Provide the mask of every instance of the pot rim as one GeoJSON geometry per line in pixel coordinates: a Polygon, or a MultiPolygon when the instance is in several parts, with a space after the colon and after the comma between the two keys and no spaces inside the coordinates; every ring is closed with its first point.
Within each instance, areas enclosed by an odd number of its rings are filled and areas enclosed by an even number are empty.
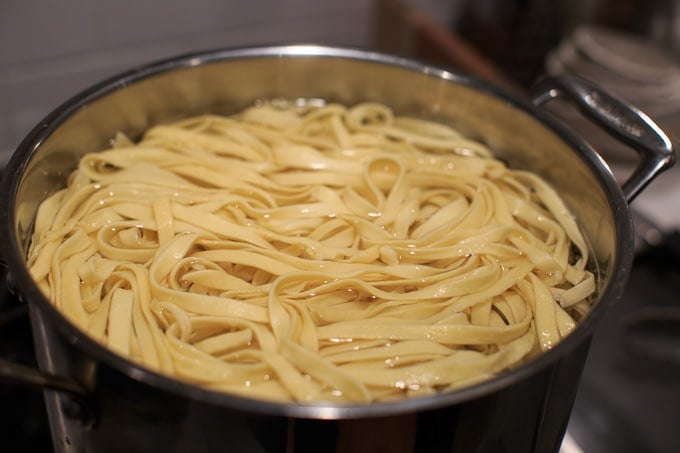
{"type": "Polygon", "coordinates": [[[122,72],[84,90],[62,103],[34,127],[16,149],[7,164],[0,186],[0,236],[7,239],[0,242],[0,249],[9,274],[9,282],[20,298],[44,313],[71,345],[80,347],[95,358],[133,379],[176,395],[211,404],[266,415],[319,419],[341,419],[389,416],[447,407],[483,396],[510,385],[549,366],[591,337],[594,325],[604,312],[605,306],[621,297],[633,261],[634,245],[632,222],[628,205],[618,184],[602,159],[585,141],[547,113],[519,96],[472,76],[433,66],[411,59],[385,53],[345,47],[295,44],[288,45],[224,48],[185,54],[157,61],[122,72]],[[64,122],[84,106],[126,86],[163,73],[228,60],[263,58],[295,58],[300,57],[358,60],[387,65],[464,85],[497,97],[538,120],[573,148],[595,174],[611,204],[617,236],[612,272],[605,287],[601,288],[596,305],[575,330],[552,349],[524,362],[515,368],[479,383],[436,395],[395,401],[364,404],[307,404],[259,400],[211,390],[158,373],[115,354],[77,328],[49,302],[31,278],[18,242],[15,224],[16,197],[24,172],[44,141],[64,122]]]}

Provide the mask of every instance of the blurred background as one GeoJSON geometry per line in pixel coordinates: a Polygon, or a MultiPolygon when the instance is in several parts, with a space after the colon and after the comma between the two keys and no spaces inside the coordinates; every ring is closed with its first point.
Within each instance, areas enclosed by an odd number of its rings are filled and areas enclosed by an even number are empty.
{"type": "MultiPolygon", "coordinates": [[[[312,43],[368,48],[412,57],[468,73],[522,95],[541,74],[575,73],[588,78],[645,111],[676,140],[680,134],[680,0],[191,0],[124,0],[110,1],[88,0],[0,0],[0,168],[22,139],[44,116],[74,94],[103,79],[145,63],[188,52],[218,48],[265,44],[312,43]]],[[[609,318],[596,337],[563,452],[653,452],[680,451],[677,432],[680,368],[677,309],[680,211],[680,180],[677,168],[663,175],[632,205],[653,223],[656,249],[639,256],[629,296],[609,318]],[[665,312],[665,334],[649,340],[665,345],[650,363],[620,350],[621,322],[652,300],[665,312]]],[[[40,394],[0,387],[0,434],[11,451],[50,451],[49,433],[40,394]]],[[[20,307],[10,304],[3,284],[0,311],[0,355],[31,364],[30,333],[20,307]]],[[[625,173],[635,155],[582,121],[572,110],[554,107],[555,114],[564,118],[606,157],[616,175],[625,173]]]]}
{"type": "Polygon", "coordinates": [[[93,83],[140,64],[186,52],[216,48],[249,45],[308,42],[373,48],[434,61],[481,74],[502,85],[509,86],[503,78],[526,88],[545,68],[545,57],[580,24],[601,24],[641,36],[673,51],[680,47],[680,8],[675,0],[383,0],[271,0],[111,1],[85,0],[36,1],[4,0],[0,4],[0,157],[5,161],[21,139],[47,113],[69,97],[93,83]],[[498,74],[493,74],[486,61],[479,61],[478,53],[492,63],[498,74]]]}

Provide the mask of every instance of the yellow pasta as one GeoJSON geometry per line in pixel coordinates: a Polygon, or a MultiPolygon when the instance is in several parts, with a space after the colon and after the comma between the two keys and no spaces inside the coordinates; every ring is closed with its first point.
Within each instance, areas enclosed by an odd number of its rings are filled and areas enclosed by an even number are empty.
{"type": "Polygon", "coordinates": [[[118,134],[111,149],[85,154],[64,189],[44,201],[37,215],[29,259],[32,274],[49,299],[76,325],[115,352],[150,369],[209,388],[262,399],[364,403],[412,397],[455,389],[494,376],[553,346],[571,332],[590,305],[597,279],[587,268],[589,251],[576,223],[554,190],[534,174],[507,168],[487,147],[440,123],[397,116],[384,104],[301,106],[296,103],[262,102],[233,116],[205,115],[149,129],[137,144],[118,134]]]}

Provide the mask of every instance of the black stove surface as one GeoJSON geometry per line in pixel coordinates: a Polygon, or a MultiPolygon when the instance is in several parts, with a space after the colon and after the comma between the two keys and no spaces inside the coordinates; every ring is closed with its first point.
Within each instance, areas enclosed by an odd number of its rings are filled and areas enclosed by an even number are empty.
{"type": "Polygon", "coordinates": [[[651,453],[680,452],[680,233],[675,232],[667,236],[661,245],[638,255],[624,296],[620,302],[611,309],[595,333],[568,429],[569,433],[584,452],[646,452],[651,453]]]}
{"type": "MultiPolygon", "coordinates": [[[[607,453],[663,453],[680,451],[680,371],[680,254],[680,235],[673,234],[660,246],[637,256],[624,299],[612,307],[595,334],[568,430],[571,442],[563,448],[564,453],[584,452],[607,453]]],[[[0,436],[3,451],[22,452],[47,452],[52,451],[49,426],[42,396],[38,391],[0,384],[0,436]]],[[[35,365],[32,338],[26,309],[2,284],[0,290],[0,356],[24,364],[35,365]]]]}

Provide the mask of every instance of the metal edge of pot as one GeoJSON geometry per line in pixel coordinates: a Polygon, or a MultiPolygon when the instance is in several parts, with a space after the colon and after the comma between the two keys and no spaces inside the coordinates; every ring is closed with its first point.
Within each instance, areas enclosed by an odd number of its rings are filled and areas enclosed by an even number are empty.
{"type": "Polygon", "coordinates": [[[36,305],[58,329],[69,343],[84,350],[93,357],[131,378],[174,394],[212,404],[264,415],[320,419],[362,418],[404,414],[450,406],[489,394],[537,372],[553,363],[591,337],[595,324],[609,304],[620,298],[632,266],[634,249],[633,230],[630,212],[620,188],[600,156],[583,140],[546,112],[534,106],[528,101],[481,80],[446,69],[430,66],[414,60],[382,53],[354,48],[311,45],[272,46],[218,49],[186,54],[137,67],[107,79],[84,90],[64,102],[44,118],[19,145],[7,164],[0,186],[0,230],[2,258],[7,266],[11,286],[23,302],[36,305]],[[213,391],[154,372],[117,355],[87,336],[65,318],[47,299],[32,280],[20,250],[15,222],[16,197],[20,183],[30,161],[46,138],[76,111],[110,93],[147,78],[166,72],[226,60],[256,58],[278,58],[312,57],[361,60],[393,66],[468,86],[499,98],[516,108],[532,115],[573,148],[596,175],[610,201],[617,231],[617,241],[612,274],[606,287],[601,288],[597,305],[572,333],[551,350],[481,383],[433,396],[393,402],[353,405],[281,403],[252,399],[213,391]]]}

